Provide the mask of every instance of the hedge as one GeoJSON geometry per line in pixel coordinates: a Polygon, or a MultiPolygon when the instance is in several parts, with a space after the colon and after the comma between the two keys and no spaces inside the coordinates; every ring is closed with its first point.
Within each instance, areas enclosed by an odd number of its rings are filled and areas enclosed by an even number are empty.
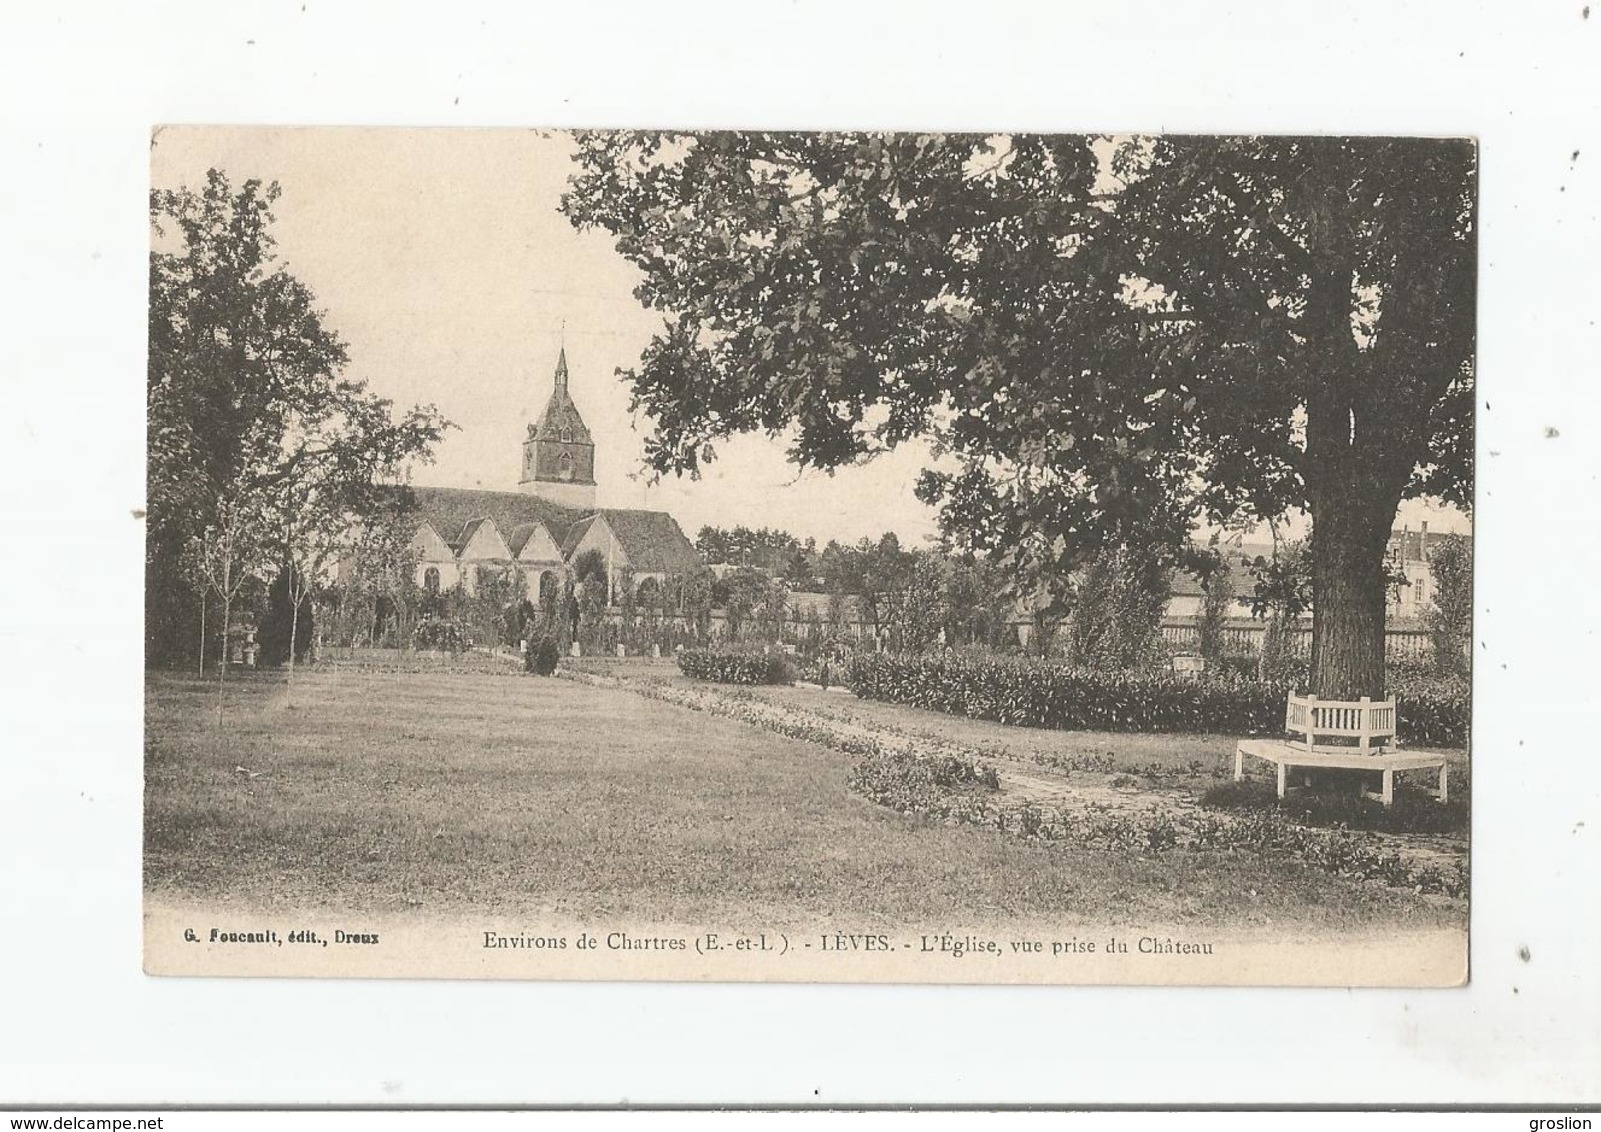
{"type": "Polygon", "coordinates": [[[793,668],[782,654],[774,653],[740,652],[714,649],[687,649],[679,651],[678,662],[681,671],[688,677],[720,683],[750,685],[791,683],[794,678],[793,668]]]}
{"type": "MultiPolygon", "coordinates": [[[[1028,661],[950,656],[911,657],[888,654],[859,654],[852,658],[847,679],[856,696],[1013,725],[1048,729],[1265,735],[1282,733],[1287,685],[1257,680],[1190,680],[1171,675],[1111,674],[1028,661]]],[[[1426,747],[1464,747],[1468,731],[1469,703],[1465,688],[1409,680],[1399,690],[1399,736],[1403,742],[1426,747]]]]}

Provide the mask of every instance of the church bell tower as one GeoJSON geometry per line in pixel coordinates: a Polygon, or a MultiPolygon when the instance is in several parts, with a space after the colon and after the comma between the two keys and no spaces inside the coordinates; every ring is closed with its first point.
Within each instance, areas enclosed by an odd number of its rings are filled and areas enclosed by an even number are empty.
{"type": "Polygon", "coordinates": [[[538,422],[530,425],[523,446],[522,472],[518,490],[579,511],[589,511],[595,508],[596,486],[594,475],[594,441],[570,395],[568,366],[563,346],[557,362],[552,393],[538,422]]]}

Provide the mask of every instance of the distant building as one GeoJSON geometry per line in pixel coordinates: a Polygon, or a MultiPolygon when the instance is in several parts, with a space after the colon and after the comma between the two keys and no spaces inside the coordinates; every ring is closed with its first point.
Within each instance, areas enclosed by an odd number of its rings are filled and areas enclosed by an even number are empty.
{"type": "MultiPolygon", "coordinates": [[[[1401,580],[1389,586],[1386,614],[1388,619],[1406,621],[1421,619],[1433,605],[1436,587],[1428,558],[1443,541],[1454,536],[1430,531],[1425,521],[1417,531],[1406,526],[1392,531],[1386,553],[1388,566],[1401,580]]],[[[1274,553],[1272,543],[1247,542],[1236,539],[1221,546],[1226,559],[1233,570],[1235,598],[1228,611],[1228,616],[1249,616],[1250,610],[1247,600],[1254,584],[1253,570],[1271,561],[1274,553]]],[[[1191,617],[1200,615],[1204,602],[1204,591],[1198,578],[1185,571],[1176,571],[1173,578],[1171,600],[1167,611],[1168,617],[1191,617]]]]}
{"type": "Polygon", "coordinates": [[[638,581],[692,571],[702,565],[700,556],[671,515],[663,511],[595,508],[595,443],[570,393],[568,367],[564,349],[557,360],[554,389],[538,422],[530,425],[523,445],[522,478],[515,492],[420,486],[413,487],[417,525],[410,544],[416,556],[415,583],[436,593],[460,585],[473,594],[483,580],[517,566],[524,572],[528,600],[538,603],[543,592],[558,585],[566,570],[586,550],[597,549],[606,561],[611,590],[624,569],[632,568],[638,581]]]}
{"type": "Polygon", "coordinates": [[[1444,541],[1456,536],[1429,531],[1427,522],[1423,522],[1415,532],[1406,526],[1392,531],[1387,550],[1387,558],[1392,571],[1405,580],[1389,587],[1387,614],[1391,619],[1413,620],[1422,618],[1433,605],[1436,596],[1435,583],[1429,558],[1444,541]]]}
{"type": "MultiPolygon", "coordinates": [[[[1271,543],[1249,542],[1236,537],[1218,547],[1231,572],[1234,590],[1234,596],[1225,616],[1246,617],[1252,615],[1249,601],[1254,583],[1254,570],[1267,564],[1273,558],[1274,548],[1271,543]]],[[[1204,611],[1205,591],[1198,576],[1183,570],[1178,570],[1173,573],[1170,601],[1166,612],[1168,617],[1197,617],[1204,611]]]]}
{"type": "Polygon", "coordinates": [[[595,443],[569,391],[569,372],[563,347],[557,362],[552,393],[538,422],[529,425],[523,447],[522,476],[518,490],[566,507],[586,511],[593,510],[596,500],[595,443]]]}
{"type": "Polygon", "coordinates": [[[562,546],[566,562],[573,562],[590,551],[598,552],[607,564],[609,576],[615,579],[625,567],[632,569],[637,584],[652,579],[662,582],[672,575],[690,572],[700,567],[702,558],[673,518],[667,512],[635,509],[614,509],[600,511],[579,520],[569,530],[562,546]]]}

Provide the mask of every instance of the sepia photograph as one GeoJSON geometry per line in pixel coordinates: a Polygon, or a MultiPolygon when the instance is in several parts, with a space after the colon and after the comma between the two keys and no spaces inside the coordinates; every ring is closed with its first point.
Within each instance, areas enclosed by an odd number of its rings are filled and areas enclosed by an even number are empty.
{"type": "Polygon", "coordinates": [[[890,983],[1457,987],[1469,981],[1478,145],[1462,137],[597,130],[162,125],[150,132],[143,830],[143,967],[153,975],[890,983]]]}

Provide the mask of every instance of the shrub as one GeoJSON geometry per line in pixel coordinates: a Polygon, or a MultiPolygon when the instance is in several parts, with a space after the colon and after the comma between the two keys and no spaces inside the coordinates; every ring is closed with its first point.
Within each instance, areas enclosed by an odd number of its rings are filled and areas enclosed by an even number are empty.
{"type": "Polygon", "coordinates": [[[1272,813],[1303,826],[1395,833],[1428,834],[1463,832],[1468,825],[1468,808],[1465,798],[1455,794],[1448,804],[1442,805],[1431,795],[1410,784],[1398,782],[1393,807],[1385,808],[1382,803],[1350,790],[1312,790],[1293,792],[1280,802],[1272,788],[1261,782],[1228,782],[1215,785],[1203,793],[1199,802],[1204,809],[1272,813]]]}
{"type": "Polygon", "coordinates": [[[1423,747],[1466,747],[1469,738],[1471,714],[1471,685],[1465,678],[1391,673],[1389,690],[1398,700],[1400,735],[1404,741],[1423,747]]]}
{"type": "MultiPolygon", "coordinates": [[[[1201,732],[1240,735],[1270,735],[1282,733],[1287,683],[1237,679],[1184,680],[1169,674],[1104,673],[1028,661],[947,656],[912,657],[863,653],[852,657],[847,681],[858,696],[1012,725],[1064,730],[1097,730],[1123,732],[1201,732]]],[[[1465,685],[1407,680],[1398,690],[1400,739],[1423,746],[1463,746],[1467,740],[1469,704],[1465,685]]]]}
{"type": "Polygon", "coordinates": [[[288,662],[292,635],[294,639],[295,662],[299,663],[307,660],[315,634],[313,602],[299,572],[285,566],[277,575],[268,590],[265,611],[259,622],[257,640],[260,648],[259,661],[264,666],[277,666],[288,662]],[[291,588],[299,592],[298,618],[294,618],[294,604],[290,600],[291,588]]]}
{"type": "Polygon", "coordinates": [[[1057,665],[1007,659],[984,659],[940,656],[917,659],[884,654],[861,654],[852,659],[849,683],[858,696],[1008,724],[1052,729],[1161,732],[1165,731],[1267,734],[1282,728],[1286,688],[1277,685],[1239,681],[1191,681],[1168,674],[1099,673],[1057,665]]]}
{"type": "Polygon", "coordinates": [[[527,670],[541,676],[549,676],[553,674],[559,662],[560,653],[555,638],[546,634],[535,641],[530,641],[525,660],[527,670]]]}
{"type": "Polygon", "coordinates": [[[1449,535],[1428,556],[1435,585],[1433,604],[1426,617],[1430,632],[1434,666],[1443,675],[1465,675],[1468,669],[1468,646],[1471,633],[1473,553],[1471,541],[1459,535],[1449,535]]]}
{"type": "Polygon", "coordinates": [[[461,621],[426,617],[418,622],[413,632],[412,647],[420,650],[429,649],[456,652],[464,651],[472,647],[472,638],[466,626],[461,621]]]}
{"type": "Polygon", "coordinates": [[[782,653],[746,652],[722,649],[686,649],[678,652],[679,669],[688,677],[720,683],[751,685],[792,683],[796,677],[793,666],[782,653]]]}
{"type": "Polygon", "coordinates": [[[1069,755],[1060,755],[1048,753],[1035,753],[1032,760],[1039,765],[1046,766],[1064,775],[1079,772],[1104,773],[1109,775],[1114,769],[1114,760],[1110,754],[1076,753],[1069,755]]]}
{"type": "Polygon", "coordinates": [[[854,766],[847,780],[847,787],[876,803],[903,812],[927,814],[940,809],[951,792],[968,793],[999,790],[998,775],[994,767],[955,755],[930,756],[902,750],[875,750],[854,766]]]}

